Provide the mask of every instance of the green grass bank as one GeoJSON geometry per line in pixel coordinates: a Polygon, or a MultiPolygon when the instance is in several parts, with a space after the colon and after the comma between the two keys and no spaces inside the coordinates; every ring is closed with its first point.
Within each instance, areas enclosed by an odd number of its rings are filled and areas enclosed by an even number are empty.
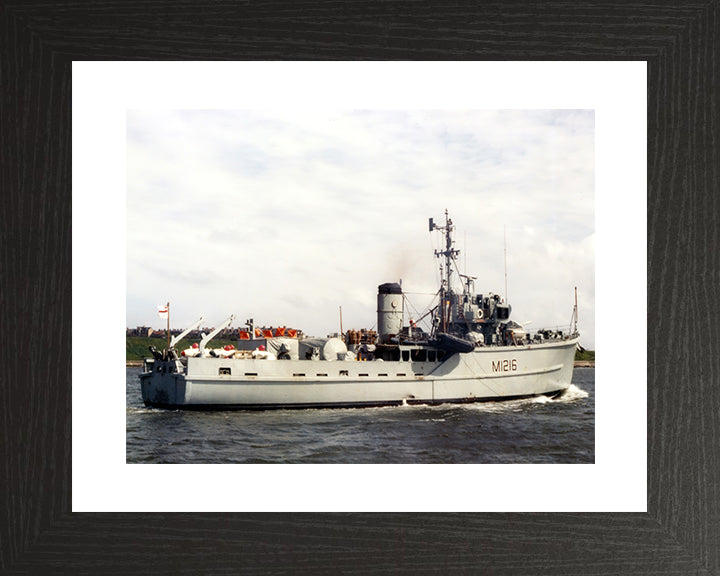
{"type": "MultiPolygon", "coordinates": [[[[154,346],[159,350],[166,348],[167,344],[166,338],[139,337],[126,337],[126,362],[137,362],[152,355],[149,350],[149,346],[154,346]]],[[[237,341],[235,340],[212,339],[208,347],[215,348],[219,348],[229,344],[235,345],[237,341]]],[[[193,343],[199,343],[200,339],[183,339],[178,343],[177,350],[183,350],[192,346],[193,343]]]]}
{"type": "Polygon", "coordinates": [[[575,357],[575,361],[588,361],[595,362],[595,350],[586,350],[582,352],[576,350],[575,357]]]}

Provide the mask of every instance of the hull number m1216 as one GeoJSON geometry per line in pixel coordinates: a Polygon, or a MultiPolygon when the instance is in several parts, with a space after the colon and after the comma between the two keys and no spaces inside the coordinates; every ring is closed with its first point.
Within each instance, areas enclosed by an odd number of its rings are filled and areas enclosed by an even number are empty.
{"type": "Polygon", "coordinates": [[[492,361],[492,368],[493,372],[500,372],[517,371],[517,359],[512,359],[508,360],[504,360],[492,361]]]}

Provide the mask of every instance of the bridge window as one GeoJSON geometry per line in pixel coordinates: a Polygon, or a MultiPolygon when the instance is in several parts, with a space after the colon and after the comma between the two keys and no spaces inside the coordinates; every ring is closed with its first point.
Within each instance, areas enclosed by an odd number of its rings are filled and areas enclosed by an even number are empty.
{"type": "Polygon", "coordinates": [[[400,360],[400,352],[398,348],[394,348],[390,351],[390,355],[386,354],[383,360],[398,361],[400,360]]]}
{"type": "Polygon", "coordinates": [[[413,361],[420,362],[424,362],[428,359],[427,358],[426,350],[422,349],[411,350],[411,356],[413,361]]]}
{"type": "Polygon", "coordinates": [[[219,375],[231,375],[231,368],[229,367],[220,367],[219,370],[219,375]]]}
{"type": "Polygon", "coordinates": [[[402,353],[402,361],[409,361],[409,351],[407,350],[403,350],[402,353]]]}

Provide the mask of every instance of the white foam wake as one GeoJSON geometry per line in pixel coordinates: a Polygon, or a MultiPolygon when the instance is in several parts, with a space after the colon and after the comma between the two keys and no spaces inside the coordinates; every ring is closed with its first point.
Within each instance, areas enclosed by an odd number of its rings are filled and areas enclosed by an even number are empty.
{"type": "Polygon", "coordinates": [[[571,384],[569,388],[559,397],[551,401],[558,402],[570,402],[586,398],[590,395],[588,392],[580,388],[574,384],[571,384]]]}
{"type": "Polygon", "coordinates": [[[588,397],[589,393],[573,384],[571,384],[561,396],[554,398],[542,395],[523,399],[509,400],[494,402],[486,402],[463,405],[461,406],[465,409],[489,412],[520,411],[526,406],[530,404],[568,403],[580,400],[588,397]]]}

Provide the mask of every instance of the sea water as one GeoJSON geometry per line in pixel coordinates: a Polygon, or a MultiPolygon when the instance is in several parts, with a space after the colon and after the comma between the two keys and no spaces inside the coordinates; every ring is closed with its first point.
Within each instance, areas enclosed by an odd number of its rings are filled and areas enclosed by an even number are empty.
{"type": "Polygon", "coordinates": [[[128,463],[594,463],[595,368],[575,368],[571,386],[562,397],[551,399],[543,396],[530,399],[457,405],[446,404],[437,406],[414,405],[370,408],[203,412],[146,408],[142,403],[139,378],[140,367],[126,367],[126,457],[128,463]]]}

